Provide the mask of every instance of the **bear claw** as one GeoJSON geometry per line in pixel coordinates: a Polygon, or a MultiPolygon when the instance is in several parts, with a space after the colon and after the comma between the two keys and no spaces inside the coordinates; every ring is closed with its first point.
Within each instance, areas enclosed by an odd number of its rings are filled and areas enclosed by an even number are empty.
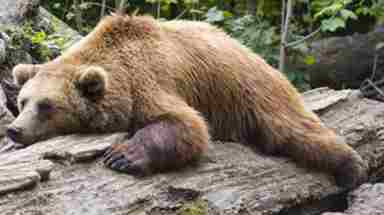
{"type": "Polygon", "coordinates": [[[129,144],[116,144],[108,148],[104,154],[104,158],[103,161],[106,166],[114,170],[134,175],[145,175],[147,171],[148,167],[148,158],[146,154],[143,150],[143,148],[137,145],[129,144]]]}
{"type": "Polygon", "coordinates": [[[112,163],[110,166],[112,169],[116,169],[123,170],[129,167],[130,163],[129,161],[124,159],[125,158],[120,158],[122,159],[119,159],[113,162],[112,163]]]}
{"type": "Polygon", "coordinates": [[[110,166],[115,163],[115,162],[119,160],[123,160],[124,159],[124,155],[123,154],[115,153],[116,154],[111,153],[108,157],[105,158],[105,165],[106,163],[109,167],[110,166]]]}

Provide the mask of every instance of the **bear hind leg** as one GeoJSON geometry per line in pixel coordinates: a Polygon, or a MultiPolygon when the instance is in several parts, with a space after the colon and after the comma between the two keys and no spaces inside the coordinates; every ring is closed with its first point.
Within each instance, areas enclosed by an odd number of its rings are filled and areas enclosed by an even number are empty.
{"type": "Polygon", "coordinates": [[[285,147],[284,154],[291,157],[307,166],[311,166],[329,172],[334,175],[337,185],[346,188],[352,188],[357,186],[367,180],[367,171],[368,167],[366,163],[355,150],[344,142],[343,138],[338,136],[330,130],[326,128],[322,128],[323,132],[318,134],[311,134],[303,135],[296,139],[296,141],[286,143],[285,147]]]}

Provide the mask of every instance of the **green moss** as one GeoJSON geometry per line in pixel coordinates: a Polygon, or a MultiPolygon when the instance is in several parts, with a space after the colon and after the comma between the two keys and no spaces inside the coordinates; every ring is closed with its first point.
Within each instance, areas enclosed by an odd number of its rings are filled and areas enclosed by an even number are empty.
{"type": "Polygon", "coordinates": [[[29,53],[36,59],[41,62],[44,62],[50,60],[54,54],[48,46],[53,45],[57,47],[60,54],[64,49],[65,45],[69,39],[64,37],[56,32],[57,28],[53,27],[53,32],[46,32],[40,29],[39,29],[30,22],[25,22],[21,27],[17,26],[7,25],[9,26],[1,26],[0,31],[6,32],[11,38],[10,44],[10,48],[14,50],[21,50],[29,53]]]}
{"type": "Polygon", "coordinates": [[[183,215],[207,215],[208,213],[208,204],[206,201],[200,200],[196,200],[196,201],[189,203],[186,204],[180,209],[178,214],[183,215]]]}

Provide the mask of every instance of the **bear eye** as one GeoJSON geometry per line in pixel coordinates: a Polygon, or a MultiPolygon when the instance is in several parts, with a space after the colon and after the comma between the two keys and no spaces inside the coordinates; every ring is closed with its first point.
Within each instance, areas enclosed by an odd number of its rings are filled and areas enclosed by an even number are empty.
{"type": "Polygon", "coordinates": [[[54,109],[54,107],[52,103],[48,100],[44,100],[38,103],[38,111],[41,112],[45,113],[46,112],[52,112],[54,109]]]}
{"type": "Polygon", "coordinates": [[[26,105],[28,100],[27,99],[23,99],[22,101],[21,99],[20,106],[21,111],[25,106],[26,105]]]}

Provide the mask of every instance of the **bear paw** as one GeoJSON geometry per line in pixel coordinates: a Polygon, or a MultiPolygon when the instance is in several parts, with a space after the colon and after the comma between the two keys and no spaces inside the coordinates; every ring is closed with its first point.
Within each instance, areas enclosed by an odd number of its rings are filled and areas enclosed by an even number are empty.
{"type": "Polygon", "coordinates": [[[143,176],[149,174],[149,165],[150,161],[148,153],[147,153],[143,144],[112,144],[106,151],[104,155],[104,159],[103,161],[106,166],[112,169],[117,171],[139,176],[143,176]]]}
{"type": "Polygon", "coordinates": [[[349,189],[355,188],[356,187],[367,181],[368,177],[368,167],[367,163],[363,160],[357,152],[353,151],[348,158],[343,161],[340,165],[335,175],[336,183],[338,186],[343,187],[349,189]]]}

